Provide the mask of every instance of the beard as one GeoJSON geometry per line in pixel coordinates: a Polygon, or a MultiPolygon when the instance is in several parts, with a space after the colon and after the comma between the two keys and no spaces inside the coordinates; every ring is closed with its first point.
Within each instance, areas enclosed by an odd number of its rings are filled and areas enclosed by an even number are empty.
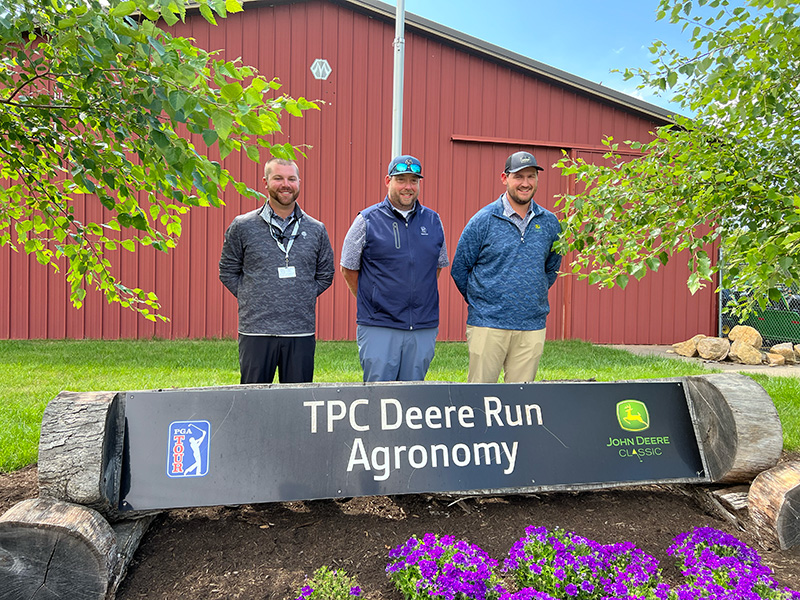
{"type": "Polygon", "coordinates": [[[296,201],[300,192],[299,190],[292,190],[289,188],[282,188],[278,190],[268,190],[270,199],[274,200],[278,204],[284,206],[289,206],[296,201]]]}
{"type": "Polygon", "coordinates": [[[515,203],[521,205],[525,205],[530,204],[537,190],[533,189],[532,193],[530,193],[530,197],[527,197],[527,193],[524,198],[516,192],[509,189],[507,193],[508,198],[515,203]]]}

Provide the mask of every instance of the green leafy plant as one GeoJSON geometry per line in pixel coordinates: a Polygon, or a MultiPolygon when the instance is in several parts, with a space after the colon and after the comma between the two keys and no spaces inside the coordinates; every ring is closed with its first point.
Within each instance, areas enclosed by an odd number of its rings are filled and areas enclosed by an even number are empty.
{"type": "Polygon", "coordinates": [[[579,192],[560,198],[566,233],[559,245],[559,252],[577,251],[571,264],[573,272],[602,287],[625,286],[632,278],[641,279],[648,271],[656,271],[680,252],[687,258],[691,273],[686,283],[693,294],[722,270],[738,289],[749,292],[748,300],[735,308],[741,315],[759,302],[762,309],[769,300],[781,300],[780,285],[800,281],[800,147],[800,101],[796,83],[800,77],[800,7],[797,3],[768,0],[660,0],[657,16],[686,29],[694,51],[685,57],[656,40],[652,47],[654,69],[624,72],[627,78],[640,77],[641,85],[668,95],[686,114],[673,117],[676,124],[657,128],[650,143],[619,142],[607,137],[605,164],[592,164],[565,156],[558,164],[563,174],[575,177],[579,192]],[[712,259],[720,245],[722,258],[718,263],[712,259]]]}
{"type": "MultiPolygon", "coordinates": [[[[170,26],[185,18],[187,0],[23,0],[0,4],[0,145],[0,243],[35,256],[39,263],[65,269],[73,305],[81,307],[88,285],[101,290],[105,297],[155,320],[159,305],[155,294],[127,286],[113,275],[108,253],[148,246],[165,252],[174,247],[182,232],[181,218],[191,207],[222,205],[222,191],[231,186],[241,195],[262,195],[236,179],[219,162],[205,155],[212,146],[222,159],[232,152],[241,152],[251,161],[260,162],[261,152],[292,159],[297,149],[288,144],[272,143],[265,137],[280,131],[280,119],[287,114],[299,118],[304,110],[319,108],[314,103],[277,94],[281,84],[260,75],[252,67],[197,47],[191,39],[174,36],[158,24],[160,19],[170,26]],[[76,212],[74,200],[83,195],[93,207],[84,215],[76,212]]],[[[200,13],[211,23],[241,9],[241,0],[198,0],[200,13]]]]}
{"type": "Polygon", "coordinates": [[[299,592],[296,600],[350,600],[361,596],[361,590],[354,578],[347,575],[344,570],[332,570],[326,566],[322,566],[314,572],[312,578],[308,579],[299,592]]]}

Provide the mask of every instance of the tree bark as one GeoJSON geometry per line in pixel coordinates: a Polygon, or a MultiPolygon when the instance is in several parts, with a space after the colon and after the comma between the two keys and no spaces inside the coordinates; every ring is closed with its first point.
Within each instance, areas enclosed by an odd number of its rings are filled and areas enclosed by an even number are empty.
{"type": "Polygon", "coordinates": [[[119,496],[124,434],[124,421],[123,394],[116,392],[62,392],[49,403],[44,412],[40,438],[38,471],[40,495],[90,507],[113,520],[119,503],[119,496]]]}
{"type": "Polygon", "coordinates": [[[48,498],[39,498],[19,502],[0,517],[0,594],[4,600],[45,600],[67,598],[71,600],[101,600],[113,597],[137,546],[153,517],[136,522],[122,522],[114,529],[98,512],[85,507],[48,498]]]}
{"type": "Polygon", "coordinates": [[[800,460],[781,464],[758,475],[753,482],[748,493],[748,504],[751,517],[757,525],[760,534],[765,534],[783,550],[800,547],[800,460]]]}
{"type": "Polygon", "coordinates": [[[777,465],[783,447],[782,428],[777,412],[771,399],[764,389],[750,378],[739,374],[726,373],[687,377],[687,390],[701,448],[711,481],[717,483],[748,483],[761,472],[777,465]]]}

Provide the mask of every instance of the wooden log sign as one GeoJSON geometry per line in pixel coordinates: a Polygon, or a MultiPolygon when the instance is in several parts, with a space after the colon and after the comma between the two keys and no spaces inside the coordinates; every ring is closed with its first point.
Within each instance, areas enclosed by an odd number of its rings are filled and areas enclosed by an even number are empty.
{"type": "MultiPolygon", "coordinates": [[[[678,482],[695,483],[747,481],[777,464],[782,449],[782,431],[774,405],[762,388],[750,379],[735,373],[671,379],[602,383],[551,382],[528,384],[312,384],[289,386],[240,386],[140,392],[62,393],[48,405],[43,420],[39,456],[40,499],[22,501],[0,517],[0,598],[14,600],[60,598],[99,600],[112,596],[153,514],[165,508],[386,494],[429,492],[498,494],[605,488],[646,483],[678,482]]],[[[764,479],[765,496],[778,482],[784,501],[764,503],[765,519],[783,523],[797,513],[797,469],[764,479]]],[[[796,532],[783,537],[796,543],[796,532]]],[[[786,531],[797,532],[796,522],[786,531]]]]}
{"type": "Polygon", "coordinates": [[[124,396],[127,437],[119,513],[202,505],[239,504],[309,499],[430,492],[467,493],[490,490],[494,493],[515,493],[651,482],[708,482],[682,381],[508,384],[504,385],[460,384],[335,385],[129,392],[124,396]]]}

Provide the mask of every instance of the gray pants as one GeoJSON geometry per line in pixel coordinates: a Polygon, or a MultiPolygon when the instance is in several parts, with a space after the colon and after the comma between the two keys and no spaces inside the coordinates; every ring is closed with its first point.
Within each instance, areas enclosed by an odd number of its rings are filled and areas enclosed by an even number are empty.
{"type": "Polygon", "coordinates": [[[359,357],[364,374],[363,381],[423,381],[434,356],[436,337],[438,333],[438,327],[411,331],[381,327],[357,325],[357,339],[359,351],[359,357]]]}

